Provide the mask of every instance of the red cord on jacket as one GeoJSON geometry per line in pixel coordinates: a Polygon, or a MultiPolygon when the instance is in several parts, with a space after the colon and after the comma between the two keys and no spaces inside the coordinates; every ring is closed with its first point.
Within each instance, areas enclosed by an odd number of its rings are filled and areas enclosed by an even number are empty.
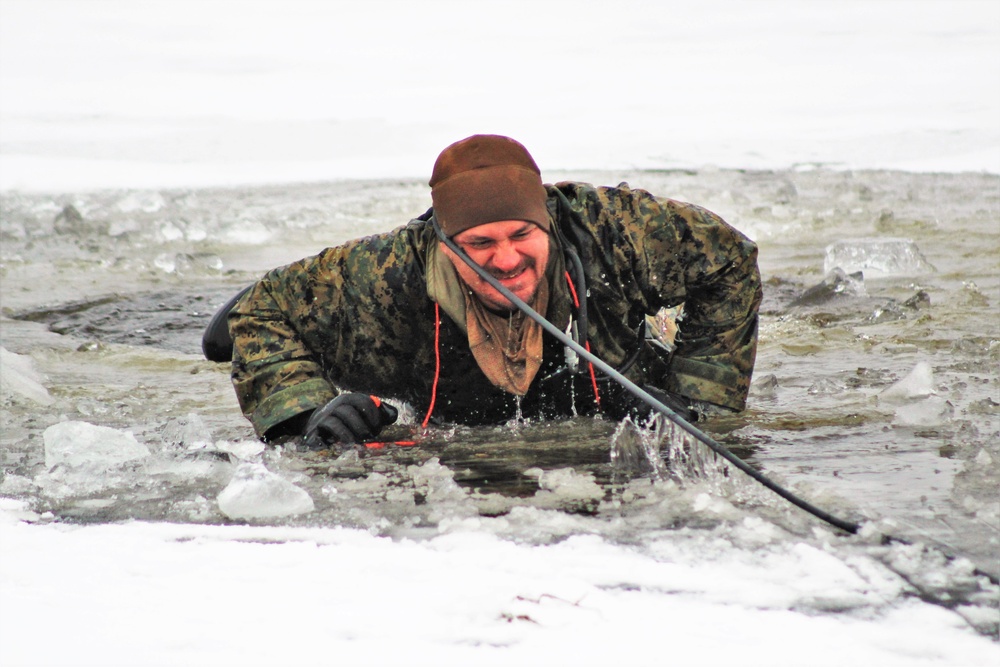
{"type": "Polygon", "coordinates": [[[432,388],[432,394],[429,408],[423,421],[421,427],[426,430],[435,406],[438,383],[440,375],[441,360],[440,357],[440,308],[439,304],[435,303],[435,373],[432,388]]]}
{"type": "MultiPolygon", "coordinates": [[[[589,371],[591,378],[596,405],[600,407],[600,398],[594,368],[592,363],[588,362],[589,371]]],[[[574,302],[574,306],[579,310],[580,302],[574,285],[568,270],[565,275],[574,302]]],[[[584,343],[586,351],[591,352],[589,340],[585,339],[584,343]]],[[[583,332],[585,336],[587,332],[583,332]]]]}

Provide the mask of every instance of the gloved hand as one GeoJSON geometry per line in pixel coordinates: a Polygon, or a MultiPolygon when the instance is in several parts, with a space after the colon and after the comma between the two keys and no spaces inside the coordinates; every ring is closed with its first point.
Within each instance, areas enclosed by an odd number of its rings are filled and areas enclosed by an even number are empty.
{"type": "Polygon", "coordinates": [[[376,397],[360,393],[346,393],[335,398],[322,407],[313,412],[307,423],[304,433],[304,443],[307,448],[314,449],[326,448],[338,443],[349,444],[369,441],[377,437],[384,427],[395,422],[399,412],[376,397]]]}
{"type": "MultiPolygon", "coordinates": [[[[689,401],[685,397],[667,392],[651,385],[643,385],[641,388],[689,423],[694,423],[697,419],[697,414],[691,409],[689,401]]],[[[627,415],[637,422],[646,420],[655,414],[661,414],[645,402],[628,393],[626,398],[629,402],[625,411],[621,416],[622,419],[627,415]]]]}
{"type": "MultiPolygon", "coordinates": [[[[667,392],[648,385],[643,387],[644,390],[672,410],[679,416],[689,423],[694,423],[697,419],[697,413],[692,410],[689,400],[685,397],[667,392]]],[[[651,407],[649,412],[652,413],[651,407]]]]}

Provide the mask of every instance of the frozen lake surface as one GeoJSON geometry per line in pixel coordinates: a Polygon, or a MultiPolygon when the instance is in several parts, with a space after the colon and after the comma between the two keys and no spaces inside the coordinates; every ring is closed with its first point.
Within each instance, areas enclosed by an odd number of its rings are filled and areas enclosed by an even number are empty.
{"type": "MultiPolygon", "coordinates": [[[[108,618],[133,630],[103,642],[94,664],[117,654],[127,664],[150,642],[174,663],[220,652],[230,661],[306,660],[328,645],[374,664],[398,662],[418,646],[436,663],[499,662],[536,656],[650,655],[669,637],[673,651],[712,663],[736,659],[746,641],[767,647],[766,664],[799,664],[805,650],[814,664],[988,663],[997,657],[997,587],[974,571],[997,573],[1000,430],[996,342],[998,177],[984,174],[808,171],[754,171],[557,173],[599,183],[625,180],[715,209],[758,241],[766,290],[758,365],[747,412],[707,422],[705,429],[746,459],[833,514],[864,523],[862,536],[845,538],[705,455],[670,459],[683,444],[591,419],[479,429],[434,429],[415,447],[331,456],[262,447],[239,412],[225,366],[200,358],[200,332],[217,306],[264,270],[354,235],[387,229],[426,207],[428,195],[420,181],[365,181],[230,189],[120,190],[59,195],[11,193],[4,197],[2,493],[5,497],[3,627],[21,628],[5,657],[32,665],[63,655],[29,629],[60,619],[82,637],[108,618]],[[158,624],[135,627],[136,605],[153,595],[164,601],[152,613],[158,624]],[[265,616],[275,635],[250,643],[245,628],[265,616]],[[672,465],[662,469],[641,454],[646,444],[672,465]],[[881,533],[905,537],[912,545],[882,545],[881,533]],[[405,639],[387,646],[377,641],[389,629],[405,639]],[[286,639],[295,627],[323,642],[286,639]],[[610,650],[600,632],[627,643],[610,650]],[[98,562],[60,554],[93,553],[98,562]]],[[[387,438],[410,439],[415,409],[403,405],[404,420],[387,438]]]]}
{"type": "MultiPolygon", "coordinates": [[[[350,3],[200,3],[197,16],[172,3],[5,1],[0,6],[0,660],[7,664],[606,664],[612,661],[784,665],[996,665],[999,589],[978,572],[1000,573],[1000,395],[997,305],[1000,301],[1000,7],[992,3],[879,3],[705,2],[696,8],[630,3],[457,4],[453,3],[350,3]],[[200,331],[221,302],[266,270],[358,235],[388,231],[428,208],[427,171],[444,144],[482,130],[511,134],[532,149],[547,181],[623,182],[713,209],[759,243],[765,288],[759,357],[748,411],[706,423],[706,430],[754,465],[828,511],[864,523],[861,536],[845,537],[679,442],[597,420],[433,430],[419,446],[331,456],[261,447],[238,410],[225,367],[200,358],[200,331]],[[648,449],[673,462],[666,470],[642,455],[648,449]],[[884,545],[883,532],[913,542],[884,545]]],[[[405,409],[395,437],[409,437],[415,410],[405,409]]]]}

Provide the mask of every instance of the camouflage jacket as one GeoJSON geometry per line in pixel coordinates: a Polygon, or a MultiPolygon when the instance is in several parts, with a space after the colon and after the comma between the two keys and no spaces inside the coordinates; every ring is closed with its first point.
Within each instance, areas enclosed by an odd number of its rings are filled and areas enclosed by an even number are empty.
{"type": "MultiPolygon", "coordinates": [[[[548,185],[549,207],[562,239],[576,247],[587,276],[588,339],[594,353],[639,384],[649,384],[689,398],[737,410],[745,407],[757,345],[757,312],[761,297],[756,245],[717,216],[701,207],[653,196],[623,184],[613,189],[578,183],[548,185]],[[672,356],[637,336],[646,315],[683,303],[685,312],[672,356]]],[[[438,242],[427,214],[389,233],[359,239],[269,272],[235,305],[228,318],[234,345],[232,379],[242,409],[260,435],[303,412],[320,407],[342,391],[358,391],[406,401],[422,417],[431,402],[435,370],[435,303],[428,297],[425,272],[428,247],[438,242]]],[[[564,347],[546,332],[543,365],[525,397],[512,396],[493,386],[479,369],[469,349],[465,332],[441,310],[439,341],[441,363],[433,418],[467,424],[501,423],[517,415],[533,417],[586,414],[602,409],[618,416],[628,400],[612,381],[600,380],[601,406],[597,408],[588,374],[566,372],[564,347]]],[[[567,321],[552,322],[564,331],[567,321]]]]}

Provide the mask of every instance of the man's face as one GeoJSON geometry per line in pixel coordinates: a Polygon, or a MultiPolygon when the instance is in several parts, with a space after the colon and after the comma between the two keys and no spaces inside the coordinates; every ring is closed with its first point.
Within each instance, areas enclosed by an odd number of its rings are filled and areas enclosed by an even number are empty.
{"type": "MultiPolygon", "coordinates": [[[[533,299],[540,283],[544,278],[549,255],[549,240],[547,232],[532,223],[519,220],[509,220],[482,224],[459,233],[453,237],[454,242],[467,253],[472,260],[481,266],[516,296],[528,303],[533,299]]],[[[509,311],[514,309],[513,304],[476,274],[474,270],[442,243],[441,247],[452,262],[461,278],[484,304],[492,310],[509,311]]]]}

